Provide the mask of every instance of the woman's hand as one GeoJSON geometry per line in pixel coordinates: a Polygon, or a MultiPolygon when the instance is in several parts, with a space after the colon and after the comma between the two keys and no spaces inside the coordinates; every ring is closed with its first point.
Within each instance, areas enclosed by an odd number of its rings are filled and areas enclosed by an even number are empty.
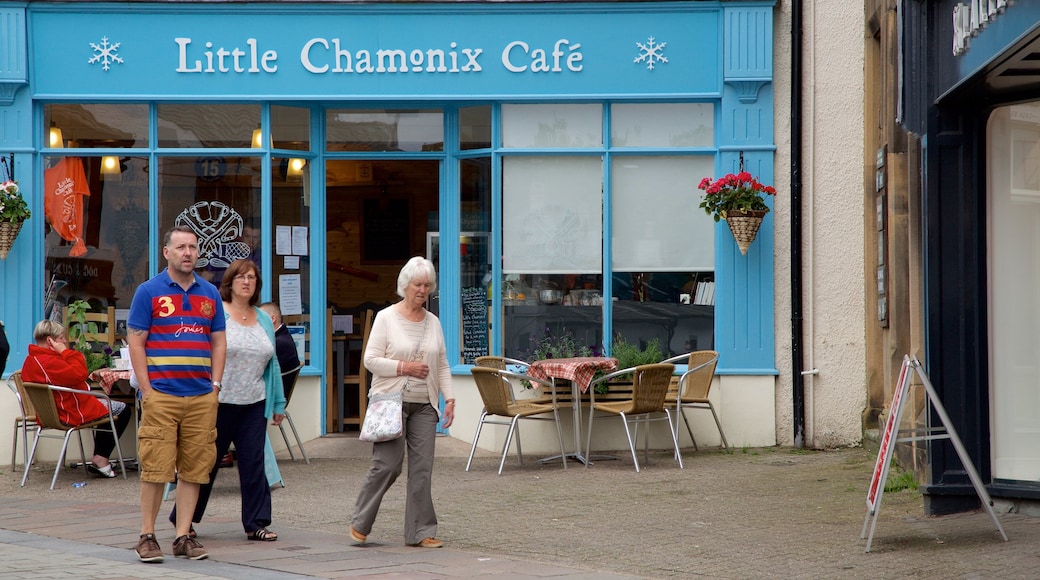
{"type": "Polygon", "coordinates": [[[65,339],[57,339],[53,337],[47,337],[47,343],[50,348],[59,354],[60,354],[68,348],[67,343],[65,339]]]}
{"type": "Polygon", "coordinates": [[[454,399],[446,401],[444,412],[442,413],[443,420],[442,424],[443,428],[448,428],[452,425],[454,417],[455,405],[454,399]]]}
{"type": "Polygon", "coordinates": [[[421,379],[425,379],[429,373],[429,366],[423,362],[401,362],[401,374],[421,379]]]}
{"type": "Polygon", "coordinates": [[[280,414],[276,413],[272,415],[272,421],[274,426],[280,426],[284,418],[284,414],[280,414]]]}

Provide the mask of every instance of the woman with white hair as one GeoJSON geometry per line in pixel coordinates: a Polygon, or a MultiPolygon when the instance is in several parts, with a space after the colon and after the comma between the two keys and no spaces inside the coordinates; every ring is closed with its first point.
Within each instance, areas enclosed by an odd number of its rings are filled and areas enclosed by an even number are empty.
{"type": "Polygon", "coordinates": [[[425,309],[426,299],[436,290],[436,271],[431,261],[416,256],[408,261],[399,274],[396,293],[404,299],[376,313],[364,355],[365,368],[373,374],[370,396],[402,392],[403,436],[389,441],[373,443],[372,463],[358,497],[349,532],[354,544],[363,544],[370,532],[384,495],[401,473],[406,449],[408,457],[408,473],[406,498],[404,540],[406,545],[427,548],[440,548],[444,543],[436,538],[437,519],[432,500],[431,486],[437,422],[442,419],[445,429],[452,424],[454,412],[450,367],[447,360],[443,332],[438,318],[425,309]],[[441,395],[445,397],[446,405],[442,418],[438,404],[441,395]]]}

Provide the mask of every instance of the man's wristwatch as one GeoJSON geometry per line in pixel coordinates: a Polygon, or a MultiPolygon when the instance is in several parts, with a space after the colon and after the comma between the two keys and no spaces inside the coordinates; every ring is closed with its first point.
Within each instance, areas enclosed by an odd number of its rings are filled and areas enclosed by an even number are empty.
{"type": "Polygon", "coordinates": [[[222,386],[220,381],[212,381],[212,386],[219,390],[222,386]]]}

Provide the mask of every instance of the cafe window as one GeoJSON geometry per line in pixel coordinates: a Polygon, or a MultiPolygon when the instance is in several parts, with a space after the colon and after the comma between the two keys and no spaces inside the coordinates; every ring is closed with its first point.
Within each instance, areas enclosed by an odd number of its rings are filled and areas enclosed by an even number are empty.
{"type": "Polygon", "coordinates": [[[698,178],[712,173],[713,158],[708,156],[693,157],[665,156],[614,156],[612,166],[612,291],[616,301],[612,303],[612,343],[619,339],[645,349],[655,338],[663,354],[711,348],[713,344],[713,298],[708,290],[714,286],[714,221],[698,207],[698,178]]]}
{"type": "Polygon", "coordinates": [[[399,152],[443,151],[444,139],[443,112],[438,109],[430,110],[329,109],[326,113],[327,147],[328,151],[376,151],[399,152]]]}
{"type": "Polygon", "coordinates": [[[598,148],[603,145],[602,114],[602,106],[595,104],[507,104],[502,106],[502,145],[506,148],[598,148]]]}
{"type": "Polygon", "coordinates": [[[713,147],[714,129],[713,106],[708,103],[659,103],[657,104],[612,104],[611,109],[611,147],[713,147]]]}
{"type": "Polygon", "coordinates": [[[582,345],[595,348],[602,344],[602,157],[538,157],[508,157],[503,160],[503,280],[504,343],[506,356],[521,358],[529,354],[547,331],[556,335],[571,334],[582,345]]]}
{"type": "Polygon", "coordinates": [[[543,341],[571,343],[584,354],[608,352],[617,339],[644,348],[655,341],[664,356],[714,347],[714,222],[698,207],[700,178],[714,173],[715,154],[714,105],[710,103],[611,104],[606,126],[601,105],[592,104],[502,105],[502,144],[506,155],[510,149],[538,149],[502,157],[502,282],[501,286],[503,355],[529,359],[543,341]],[[604,233],[610,234],[610,268],[604,276],[604,233]],[[582,155],[587,147],[604,151],[595,157],[582,155]],[[610,207],[609,229],[604,221],[604,203],[610,207]],[[603,182],[604,162],[611,178],[603,182]],[[604,148],[603,134],[611,136],[604,148]]]}
{"type": "MultiPolygon", "coordinates": [[[[116,308],[117,336],[125,336],[126,313],[138,284],[148,277],[147,251],[142,250],[148,247],[148,158],[144,156],[126,156],[70,155],[44,157],[44,180],[45,318],[62,321],[62,308],[75,300],[86,300],[97,313],[111,306],[116,308]]],[[[73,133],[79,139],[86,134],[73,133]]]]}
{"type": "Polygon", "coordinates": [[[158,104],[158,146],[164,148],[239,148],[258,147],[262,144],[254,144],[254,134],[260,127],[260,104],[158,104]]]}
{"type": "Polygon", "coordinates": [[[464,107],[459,109],[459,149],[464,151],[469,150],[490,148],[492,141],[492,121],[490,104],[473,107],[464,107]]]}
{"type": "Polygon", "coordinates": [[[489,316],[488,301],[491,297],[491,270],[493,266],[490,249],[491,233],[491,161],[489,156],[459,160],[460,184],[461,230],[459,240],[460,266],[461,309],[460,324],[463,336],[460,345],[461,363],[472,364],[476,358],[490,353],[489,316]]]}
{"type": "Polygon", "coordinates": [[[261,159],[257,157],[180,157],[168,156],[159,158],[159,236],[175,225],[187,226],[197,233],[199,240],[199,257],[195,274],[219,287],[228,266],[237,259],[248,259],[260,266],[262,249],[259,244],[261,223],[261,159]]]}
{"type": "Polygon", "coordinates": [[[144,104],[48,104],[43,107],[44,123],[43,143],[45,147],[53,149],[68,148],[73,149],[92,148],[149,148],[148,134],[148,106],[144,104]]]}

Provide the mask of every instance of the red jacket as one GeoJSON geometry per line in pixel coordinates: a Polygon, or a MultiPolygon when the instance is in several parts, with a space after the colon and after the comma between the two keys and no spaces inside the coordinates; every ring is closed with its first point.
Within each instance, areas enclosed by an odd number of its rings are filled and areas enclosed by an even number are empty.
{"type": "MultiPolygon", "coordinates": [[[[28,348],[28,354],[22,369],[22,381],[47,384],[88,391],[90,386],[86,383],[88,374],[84,354],[72,348],[67,348],[60,354],[53,350],[30,344],[28,348]]],[[[54,395],[57,405],[59,418],[65,425],[76,426],[104,417],[108,412],[107,407],[95,397],[55,391],[54,395]]]]}

